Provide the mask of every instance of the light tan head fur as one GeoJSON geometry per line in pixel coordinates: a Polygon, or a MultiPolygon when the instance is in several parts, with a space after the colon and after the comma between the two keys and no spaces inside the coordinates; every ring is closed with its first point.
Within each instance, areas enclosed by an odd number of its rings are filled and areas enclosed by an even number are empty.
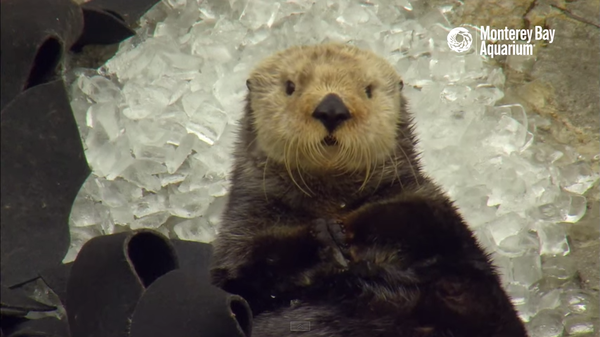
{"type": "Polygon", "coordinates": [[[251,74],[248,82],[250,107],[253,114],[258,146],[264,151],[270,161],[285,164],[288,169],[298,169],[304,172],[367,172],[390,157],[397,145],[397,126],[401,116],[401,78],[386,60],[371,52],[348,45],[334,43],[309,46],[298,46],[279,52],[260,63],[251,74]],[[328,146],[322,142],[329,133],[320,121],[312,116],[314,110],[324,97],[331,93],[338,94],[352,116],[333,132],[338,145],[328,146]],[[286,93],[286,81],[293,82],[295,89],[291,96],[286,93]],[[365,91],[371,85],[371,98],[365,91]]]}

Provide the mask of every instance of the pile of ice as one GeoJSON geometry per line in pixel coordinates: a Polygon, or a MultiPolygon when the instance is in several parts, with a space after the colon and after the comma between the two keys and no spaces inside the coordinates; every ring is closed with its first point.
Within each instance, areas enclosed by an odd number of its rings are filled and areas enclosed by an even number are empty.
{"type": "MultiPolygon", "coordinates": [[[[246,76],[257,61],[276,51],[297,44],[342,41],[370,49],[388,58],[403,76],[411,110],[416,114],[426,170],[446,188],[499,266],[506,287],[534,336],[583,336],[591,331],[598,306],[590,294],[573,286],[574,268],[566,257],[570,248],[565,236],[565,222],[577,222],[586,212],[586,200],[582,195],[599,177],[570,148],[553,148],[535,141],[536,127],[549,122],[539,117],[529,116],[520,105],[495,106],[503,96],[504,74],[475,53],[459,54],[449,50],[445,39],[451,27],[444,15],[453,8],[447,7],[416,15],[409,0],[348,1],[344,0],[311,1],[307,0],[272,1],[262,0],[165,0],[145,15],[137,36],[122,43],[117,54],[99,70],[78,69],[72,89],[72,104],[93,174],[81,190],[71,213],[72,246],[65,261],[73,260],[83,243],[94,236],[139,228],[153,228],[171,237],[208,242],[214,238],[227,187],[233,131],[242,111],[246,76]]],[[[512,59],[514,65],[523,60],[512,59]]]]}

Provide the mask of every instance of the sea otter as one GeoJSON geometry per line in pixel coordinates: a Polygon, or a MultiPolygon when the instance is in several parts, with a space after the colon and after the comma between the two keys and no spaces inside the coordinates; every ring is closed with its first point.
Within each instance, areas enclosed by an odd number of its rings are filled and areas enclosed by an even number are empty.
{"type": "Polygon", "coordinates": [[[253,336],[343,336],[347,337],[388,336],[523,337],[526,332],[501,284],[489,257],[479,245],[451,200],[423,173],[419,163],[412,118],[402,93],[403,81],[388,62],[374,53],[344,44],[331,43],[309,46],[298,46],[279,52],[260,63],[249,76],[246,108],[234,154],[235,160],[228,203],[214,247],[213,265],[211,271],[213,282],[227,291],[247,298],[255,317],[253,336]]]}

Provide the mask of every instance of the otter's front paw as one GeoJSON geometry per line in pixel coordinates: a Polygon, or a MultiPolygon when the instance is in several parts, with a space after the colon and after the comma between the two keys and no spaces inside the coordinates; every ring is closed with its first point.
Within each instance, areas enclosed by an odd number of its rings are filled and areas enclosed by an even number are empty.
{"type": "Polygon", "coordinates": [[[340,250],[345,251],[348,249],[348,246],[346,238],[346,233],[345,228],[342,222],[337,220],[330,220],[318,219],[313,222],[310,232],[312,236],[327,247],[335,247],[340,250]]]}
{"type": "Polygon", "coordinates": [[[346,231],[344,224],[340,221],[334,220],[328,221],[328,227],[331,237],[338,247],[344,254],[347,253],[349,246],[347,242],[346,231]]]}
{"type": "Polygon", "coordinates": [[[316,219],[311,225],[310,232],[313,237],[326,246],[330,245],[332,241],[327,227],[328,227],[327,221],[323,219],[316,219]]]}
{"type": "Polygon", "coordinates": [[[336,262],[343,267],[347,267],[347,262],[344,254],[348,247],[345,238],[345,231],[342,224],[339,221],[333,220],[316,219],[312,224],[311,231],[311,235],[321,243],[324,247],[324,252],[332,254],[336,262]]]}

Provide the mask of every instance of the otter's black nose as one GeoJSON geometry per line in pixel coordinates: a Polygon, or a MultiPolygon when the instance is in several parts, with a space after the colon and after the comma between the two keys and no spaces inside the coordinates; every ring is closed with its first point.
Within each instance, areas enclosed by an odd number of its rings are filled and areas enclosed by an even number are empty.
{"type": "Polygon", "coordinates": [[[340,124],[351,117],[349,111],[342,101],[340,97],[334,94],[328,94],[319,104],[314,111],[312,116],[320,121],[326,128],[330,133],[334,131],[340,124]]]}

